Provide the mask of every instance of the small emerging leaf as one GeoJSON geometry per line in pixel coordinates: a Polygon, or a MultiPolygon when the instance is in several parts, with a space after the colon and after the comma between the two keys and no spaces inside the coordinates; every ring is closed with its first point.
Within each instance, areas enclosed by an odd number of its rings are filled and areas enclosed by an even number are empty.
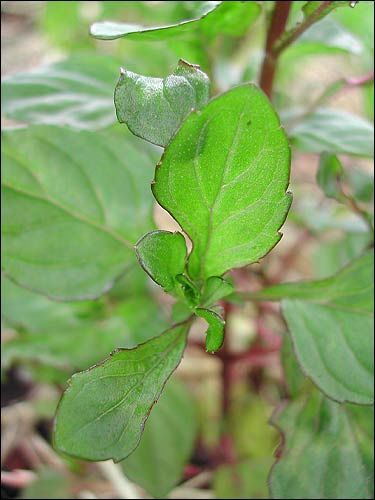
{"type": "Polygon", "coordinates": [[[200,70],[199,66],[190,64],[180,59],[176,69],[172,74],[163,79],[142,76],[127,70],[121,70],[121,74],[115,90],[114,101],[119,122],[125,123],[134,134],[152,143],[162,146],[166,146],[186,116],[194,109],[199,109],[209,100],[209,80],[206,74],[200,70]]]}
{"type": "Polygon", "coordinates": [[[181,286],[186,300],[191,307],[195,307],[200,301],[200,293],[198,289],[195,285],[190,278],[183,274],[176,275],[176,279],[181,286]]]}
{"type": "Polygon", "coordinates": [[[224,340],[224,331],[225,321],[215,312],[211,310],[202,308],[196,308],[195,311],[197,315],[205,320],[208,324],[208,328],[206,334],[206,351],[212,353],[216,352],[222,347],[224,340]]]}
{"type": "Polygon", "coordinates": [[[115,352],[101,364],[97,365],[86,371],[75,374],[71,379],[70,383],[61,400],[58,408],[55,425],[54,440],[55,447],[63,453],[89,460],[96,461],[111,459],[119,461],[127,457],[138,445],[144,426],[152,407],[157,401],[166,382],[181,360],[185,348],[188,329],[187,323],[173,327],[151,340],[133,349],[120,349],[115,352]]]}
{"type": "Polygon", "coordinates": [[[203,293],[201,302],[203,306],[208,307],[218,302],[218,301],[232,293],[234,290],[233,285],[224,279],[216,276],[212,276],[206,281],[203,293]]]}
{"type": "Polygon", "coordinates": [[[327,197],[336,199],[340,199],[341,192],[341,188],[339,183],[343,175],[344,171],[341,163],[337,156],[332,154],[326,153],[322,153],[320,157],[320,161],[317,176],[317,182],[327,197]]]}
{"type": "Polygon", "coordinates": [[[177,283],[176,276],[184,272],[187,255],[186,243],[182,234],[178,232],[172,233],[167,231],[157,230],[148,233],[139,240],[135,247],[138,259],[143,268],[156,283],[163,287],[166,292],[170,292],[175,288],[177,283]]]}

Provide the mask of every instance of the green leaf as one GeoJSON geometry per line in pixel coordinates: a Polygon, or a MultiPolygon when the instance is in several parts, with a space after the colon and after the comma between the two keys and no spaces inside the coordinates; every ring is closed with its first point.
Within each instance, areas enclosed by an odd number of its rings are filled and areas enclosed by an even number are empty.
{"type": "Polygon", "coordinates": [[[13,327],[26,330],[37,333],[43,331],[49,332],[53,326],[62,322],[67,327],[71,328],[78,325],[79,321],[74,310],[69,304],[54,302],[43,296],[30,291],[17,285],[4,276],[1,276],[1,313],[2,319],[7,324],[13,327]]]}
{"type": "Polygon", "coordinates": [[[265,300],[283,299],[282,310],[290,330],[297,358],[303,370],[323,392],[333,399],[342,402],[347,401],[360,404],[373,404],[373,374],[374,370],[373,347],[373,254],[369,252],[357,259],[334,276],[318,281],[294,283],[279,285],[260,292],[256,297],[265,300]]]}
{"type": "Polygon", "coordinates": [[[187,324],[176,325],[155,338],[133,349],[120,349],[113,352],[109,358],[88,370],[74,375],[59,404],[55,423],[54,444],[57,449],[66,454],[94,461],[112,459],[117,462],[127,457],[138,445],[144,426],[152,407],[157,401],[166,382],[181,360],[185,348],[188,328],[187,324]]]}
{"type": "Polygon", "coordinates": [[[115,90],[114,99],[118,121],[126,124],[134,134],[152,143],[162,146],[166,146],[187,115],[194,109],[199,109],[206,104],[209,98],[209,80],[206,74],[200,70],[199,66],[190,64],[180,59],[176,69],[172,74],[163,79],[159,78],[147,77],[122,69],[120,77],[115,90]]]}
{"type": "Polygon", "coordinates": [[[215,494],[215,498],[222,499],[265,499],[269,498],[268,492],[267,481],[270,468],[272,464],[272,458],[259,458],[256,460],[245,460],[234,464],[221,466],[216,469],[214,473],[213,484],[215,494]]]}
{"type": "Polygon", "coordinates": [[[224,330],[225,322],[221,316],[215,312],[211,310],[202,308],[196,308],[195,313],[206,321],[208,325],[208,328],[206,332],[206,351],[212,353],[216,352],[222,347],[224,340],[224,330]]]}
{"type": "Polygon", "coordinates": [[[113,109],[113,88],[117,79],[119,62],[112,57],[90,54],[72,56],[66,60],[39,68],[33,71],[7,76],[1,80],[1,93],[2,111],[5,116],[29,123],[37,123],[57,125],[67,125],[82,129],[94,129],[103,128],[115,122],[116,118],[113,109]]]}
{"type": "Polygon", "coordinates": [[[119,304],[112,298],[109,308],[105,307],[106,301],[64,303],[52,301],[45,297],[18,286],[6,278],[2,277],[2,292],[1,299],[2,322],[17,332],[9,339],[4,339],[2,346],[2,369],[6,369],[15,364],[21,364],[33,370],[33,377],[39,380],[41,370],[51,369],[51,380],[65,381],[66,376],[78,370],[87,368],[95,363],[98,358],[105,356],[119,345],[130,348],[155,336],[168,326],[165,316],[153,297],[147,286],[148,279],[141,268],[136,266],[127,277],[131,278],[131,284],[142,278],[143,284],[132,290],[130,285],[119,304]]]}
{"type": "Polygon", "coordinates": [[[288,143],[278,118],[264,94],[253,85],[242,85],[212,100],[200,111],[191,113],[185,121],[167,148],[155,173],[155,180],[152,189],[157,200],[177,221],[193,242],[193,250],[189,258],[189,274],[194,279],[206,279],[212,276],[219,276],[234,267],[240,267],[257,261],[273,248],[281,238],[279,230],[285,219],[292,199],[286,192],[289,181],[290,153],[288,143]]]}
{"type": "Polygon", "coordinates": [[[369,203],[373,201],[374,195],[374,177],[366,172],[357,168],[351,168],[346,170],[344,174],[344,178],[350,187],[350,188],[355,199],[365,203],[369,203]]]}
{"type": "Polygon", "coordinates": [[[364,253],[371,243],[371,235],[367,232],[363,232],[355,233],[347,232],[344,237],[337,240],[325,242],[320,242],[313,254],[313,264],[315,275],[319,278],[328,277],[346,265],[352,260],[364,253]]]}
{"type": "MultiPolygon", "coordinates": [[[[271,497],[279,499],[298,499],[302,498],[313,499],[363,499],[372,498],[370,490],[372,482],[372,467],[366,465],[366,458],[361,443],[356,435],[357,422],[350,413],[351,407],[342,406],[327,399],[316,391],[306,400],[299,400],[289,405],[280,413],[273,418],[273,422],[283,434],[283,445],[281,449],[281,458],[277,461],[272,470],[270,480],[271,497]]],[[[371,407],[357,407],[357,411],[363,414],[371,413],[371,407]]]]}
{"type": "Polygon", "coordinates": [[[328,198],[340,199],[341,195],[341,190],[340,181],[342,178],[344,171],[341,163],[337,156],[332,154],[326,153],[322,153],[320,157],[319,168],[317,174],[317,182],[318,184],[328,198]]]}
{"type": "Polygon", "coordinates": [[[172,39],[176,39],[182,37],[189,38],[195,35],[198,30],[202,30],[205,35],[212,37],[220,33],[228,34],[234,36],[240,36],[247,28],[258,16],[260,12],[260,6],[255,2],[251,1],[247,2],[211,2],[209,8],[199,17],[168,26],[154,27],[146,27],[134,24],[111,22],[107,21],[94,23],[89,30],[92,37],[104,40],[112,40],[117,38],[126,37],[132,40],[151,41],[160,41],[172,39]]]}
{"type": "Polygon", "coordinates": [[[112,285],[114,280],[135,262],[133,244],[141,234],[152,228],[152,199],[147,190],[153,162],[146,150],[142,153],[138,148],[138,140],[132,137],[127,139],[113,132],[96,133],[49,126],[33,126],[25,129],[9,129],[3,132],[2,141],[3,174],[2,179],[3,201],[2,220],[2,260],[5,273],[18,283],[56,299],[69,300],[94,297],[102,293],[112,285]]]}
{"type": "Polygon", "coordinates": [[[182,234],[178,232],[172,233],[167,231],[158,230],[148,233],[139,240],[135,247],[139,263],[149,276],[167,292],[173,291],[176,287],[178,283],[176,276],[184,272],[187,255],[187,250],[185,240],[182,234]]]}
{"type": "Polygon", "coordinates": [[[281,351],[281,359],[288,395],[292,398],[294,398],[300,394],[306,379],[300,368],[293,351],[293,347],[291,339],[289,335],[284,335],[281,351]]]}
{"type": "Polygon", "coordinates": [[[227,281],[222,278],[215,276],[211,276],[205,283],[201,301],[202,306],[207,307],[211,306],[215,304],[220,300],[225,297],[233,293],[234,289],[233,285],[227,281]]]}
{"type": "Polygon", "coordinates": [[[333,10],[339,7],[343,7],[344,6],[348,7],[353,2],[347,1],[333,1],[329,2],[317,1],[308,1],[302,8],[304,14],[306,18],[311,16],[315,17],[317,13],[316,21],[317,20],[321,19],[327,15],[333,10]],[[321,11],[321,6],[323,8],[321,11]]]}
{"type": "Polygon", "coordinates": [[[173,379],[166,386],[158,402],[155,406],[148,420],[139,445],[135,451],[121,464],[127,477],[141,486],[155,498],[164,498],[182,477],[184,467],[188,461],[192,452],[197,430],[196,411],[193,401],[184,385],[173,379]]]}
{"type": "Polygon", "coordinates": [[[186,301],[189,306],[193,308],[200,302],[200,293],[197,287],[191,279],[187,276],[183,274],[176,275],[177,282],[179,283],[183,292],[186,301]]]}
{"type": "Polygon", "coordinates": [[[326,152],[334,154],[346,154],[367,157],[373,157],[374,153],[373,127],[371,123],[364,119],[346,112],[329,109],[320,109],[306,117],[305,119],[295,126],[289,132],[292,141],[297,148],[305,152],[319,153],[326,152]]]}

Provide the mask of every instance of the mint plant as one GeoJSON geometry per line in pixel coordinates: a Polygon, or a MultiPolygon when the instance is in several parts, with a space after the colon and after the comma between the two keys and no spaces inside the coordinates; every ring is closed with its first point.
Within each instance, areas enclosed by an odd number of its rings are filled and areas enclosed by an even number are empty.
{"type": "MultiPolygon", "coordinates": [[[[121,67],[115,56],[80,55],[21,76],[6,77],[2,84],[5,115],[28,123],[26,127],[4,129],[2,136],[2,235],[3,288],[6,301],[5,321],[33,334],[7,344],[2,364],[7,368],[16,360],[32,358],[60,370],[54,377],[60,382],[66,368],[76,372],[69,381],[56,411],[53,440],[55,449],[65,455],[96,462],[111,459],[122,464],[125,474],[158,498],[166,496],[179,479],[193,448],[197,427],[189,394],[171,378],[182,360],[192,327],[199,321],[205,324],[203,348],[223,363],[223,413],[228,418],[235,363],[258,360],[257,354],[270,354],[262,344],[238,354],[228,348],[234,309],[248,305],[281,318],[273,302],[279,302],[286,332],[281,357],[284,366],[286,407],[276,410],[270,422],[285,436],[268,479],[272,498],[372,498],[372,458],[369,439],[374,399],[373,376],[373,215],[367,203],[372,200],[372,180],[361,171],[347,169],[340,156],[373,157],[372,128],[369,120],[321,106],[332,95],[349,85],[365,88],[373,83],[373,72],[358,80],[339,80],[305,110],[279,104],[274,88],[292,48],[289,64],[313,43],[316,51],[344,50],[339,36],[319,40],[309,32],[338,12],[356,12],[355,2],[246,2],[200,2],[192,18],[157,28],[105,21],[95,22],[89,31],[94,39],[142,42],[172,42],[178,61],[168,76],[147,76],[121,67]],[[308,281],[285,282],[283,273],[305,242],[280,261],[280,275],[271,278],[261,261],[279,242],[292,202],[290,183],[292,148],[321,156],[316,182],[323,195],[355,217],[364,238],[340,244],[333,249],[334,273],[308,281]],[[243,77],[230,88],[219,93],[214,56],[220,36],[243,39],[262,15],[265,22],[266,42],[256,84],[243,77]],[[170,214],[180,229],[174,232],[155,227],[151,211],[155,202],[170,214]],[[168,322],[152,297],[156,290],[169,295],[174,307],[168,322]],[[243,290],[255,265],[262,287],[243,290]],[[143,474],[142,465],[152,453],[154,472],[143,474]],[[174,453],[164,458],[163,442],[173,442],[174,453]],[[125,320],[129,335],[126,347],[120,331],[125,320]],[[97,314],[101,323],[94,325],[85,318],[97,314]],[[125,299],[118,305],[115,301],[117,292],[125,299]],[[197,60],[185,61],[186,55],[197,55],[197,60]],[[135,310],[133,324],[127,312],[135,310]],[[112,76],[121,71],[116,85],[112,76]],[[154,286],[147,288],[147,276],[154,286]]],[[[291,221],[304,226],[306,239],[318,231],[309,208],[290,214],[291,221]]],[[[236,468],[225,428],[222,434],[223,459],[217,464],[236,468]]],[[[281,348],[259,315],[258,327],[273,353],[281,348]]],[[[294,193],[295,204],[306,202],[298,191],[294,193]]],[[[239,466],[234,477],[247,477],[239,466]]]]}

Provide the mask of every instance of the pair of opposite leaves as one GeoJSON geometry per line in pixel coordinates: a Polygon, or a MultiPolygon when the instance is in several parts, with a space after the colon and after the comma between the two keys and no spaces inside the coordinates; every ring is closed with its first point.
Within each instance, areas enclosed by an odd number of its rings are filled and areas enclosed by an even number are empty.
{"type": "Polygon", "coordinates": [[[250,264],[265,255],[280,239],[279,229],[285,219],[291,200],[286,191],[289,180],[290,155],[287,140],[276,115],[264,94],[251,84],[237,87],[209,102],[209,80],[199,67],[180,61],[175,72],[164,79],[143,77],[123,70],[115,92],[115,105],[119,121],[126,123],[133,133],[151,142],[166,147],[165,153],[157,166],[152,191],[157,200],[177,221],[193,242],[193,250],[188,259],[184,237],[179,233],[156,231],[146,234],[136,245],[137,256],[141,265],[156,283],[163,287],[165,291],[181,298],[181,290],[188,305],[209,324],[206,346],[208,351],[215,351],[222,345],[224,321],[216,312],[207,308],[232,291],[231,285],[219,277],[232,268],[250,264]]]}

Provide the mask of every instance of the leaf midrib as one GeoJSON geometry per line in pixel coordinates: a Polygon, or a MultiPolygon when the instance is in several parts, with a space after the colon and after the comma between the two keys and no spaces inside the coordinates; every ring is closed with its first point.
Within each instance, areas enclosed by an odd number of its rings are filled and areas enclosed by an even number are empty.
{"type": "Polygon", "coordinates": [[[17,188],[8,183],[1,183],[4,187],[20,194],[43,202],[47,202],[74,218],[107,234],[122,244],[130,249],[133,249],[133,245],[119,234],[115,232],[108,227],[102,225],[66,207],[48,196],[43,197],[29,192],[23,189],[17,188]]]}

